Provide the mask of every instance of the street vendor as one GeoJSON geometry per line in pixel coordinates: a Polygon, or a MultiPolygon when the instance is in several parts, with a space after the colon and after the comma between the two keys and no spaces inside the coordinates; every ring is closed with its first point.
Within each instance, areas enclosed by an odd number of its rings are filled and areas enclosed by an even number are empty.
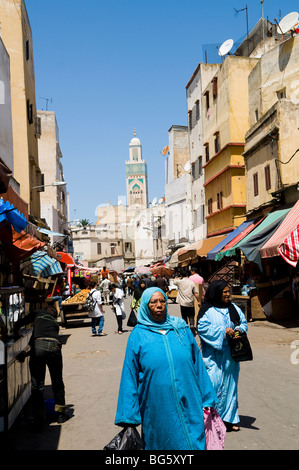
{"type": "MultiPolygon", "coordinates": [[[[65,394],[65,390],[62,372],[63,368],[62,353],[61,354],[62,345],[59,336],[59,324],[57,321],[58,311],[55,300],[48,300],[46,308],[33,311],[15,324],[15,333],[23,326],[33,324],[33,331],[30,343],[31,348],[29,352],[30,358],[29,364],[31,376],[31,384],[33,411],[33,430],[39,432],[43,430],[44,416],[44,386],[46,370],[46,366],[48,367],[51,379],[55,405],[54,409],[57,414],[57,422],[61,424],[65,422],[69,417],[66,413],[65,394]]],[[[19,357],[22,361],[25,357],[19,357]]]]}

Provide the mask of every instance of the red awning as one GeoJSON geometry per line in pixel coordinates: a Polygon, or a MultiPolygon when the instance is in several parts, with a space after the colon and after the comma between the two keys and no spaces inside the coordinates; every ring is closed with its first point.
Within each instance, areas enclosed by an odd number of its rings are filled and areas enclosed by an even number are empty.
{"type": "Polygon", "coordinates": [[[11,258],[12,262],[16,263],[29,256],[38,250],[45,246],[45,243],[30,235],[22,231],[19,233],[16,232],[11,225],[8,224],[0,228],[0,240],[2,244],[2,248],[5,253],[11,258]]]}
{"type": "Polygon", "coordinates": [[[69,253],[63,252],[56,252],[57,258],[58,261],[63,263],[67,265],[67,267],[73,267],[75,266],[75,262],[71,255],[69,253]]]}
{"type": "Polygon", "coordinates": [[[263,247],[261,248],[260,253],[262,258],[266,258],[281,255],[287,262],[293,266],[296,266],[299,258],[299,245],[298,241],[299,221],[299,199],[289,212],[282,223],[263,247]]]}

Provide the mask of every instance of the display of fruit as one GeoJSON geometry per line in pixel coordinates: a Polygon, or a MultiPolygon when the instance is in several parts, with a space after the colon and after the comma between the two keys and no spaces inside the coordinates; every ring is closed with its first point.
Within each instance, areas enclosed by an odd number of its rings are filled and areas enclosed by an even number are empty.
{"type": "Polygon", "coordinates": [[[85,303],[88,295],[90,291],[89,289],[83,289],[72,297],[71,297],[63,302],[62,304],[85,303]]]}

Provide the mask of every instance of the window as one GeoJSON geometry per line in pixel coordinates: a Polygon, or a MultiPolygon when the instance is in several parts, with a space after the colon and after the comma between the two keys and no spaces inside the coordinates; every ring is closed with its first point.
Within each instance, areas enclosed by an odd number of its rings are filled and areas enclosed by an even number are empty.
{"type": "Polygon", "coordinates": [[[209,144],[207,144],[209,143],[205,144],[205,154],[206,164],[209,160],[209,144]]]}
{"type": "Polygon", "coordinates": [[[114,255],[116,252],[115,248],[115,244],[113,243],[110,244],[111,251],[111,255],[114,255]]]}
{"type": "Polygon", "coordinates": [[[199,99],[198,102],[197,100],[195,104],[196,108],[196,120],[197,122],[200,118],[200,106],[199,99]]]}
{"type": "Polygon", "coordinates": [[[257,108],[255,111],[255,121],[258,122],[259,118],[259,113],[257,108]]]}
{"type": "Polygon", "coordinates": [[[97,243],[97,253],[99,256],[102,252],[101,247],[101,243],[97,243]]]}
{"type": "Polygon", "coordinates": [[[265,172],[265,184],[266,190],[272,189],[271,188],[271,182],[270,169],[270,165],[266,165],[264,170],[265,172]]]}
{"type": "Polygon", "coordinates": [[[286,88],[284,88],[276,92],[278,100],[279,99],[287,98],[286,97],[286,88]]]}
{"type": "Polygon", "coordinates": [[[217,132],[213,135],[215,135],[214,145],[215,151],[215,153],[218,153],[220,150],[220,143],[219,132],[217,132]]]}
{"type": "Polygon", "coordinates": [[[29,60],[30,56],[30,44],[28,39],[25,44],[25,56],[27,61],[29,60]]]}
{"type": "Polygon", "coordinates": [[[206,99],[206,111],[208,117],[210,113],[210,105],[209,96],[209,92],[207,92],[205,93],[206,99]]]}
{"type": "Polygon", "coordinates": [[[253,176],[253,180],[254,192],[254,196],[257,196],[259,192],[258,189],[258,173],[255,173],[253,176]]]}
{"type": "Polygon", "coordinates": [[[189,111],[188,114],[188,119],[189,131],[193,130],[192,129],[192,111],[189,111]]]}
{"type": "Polygon", "coordinates": [[[217,194],[217,209],[219,210],[223,209],[223,194],[224,193],[220,192],[218,193],[217,194]]]}
{"type": "Polygon", "coordinates": [[[33,122],[33,107],[29,100],[27,100],[27,116],[29,124],[32,124],[33,122]]]}
{"type": "Polygon", "coordinates": [[[212,198],[211,198],[209,199],[208,200],[208,214],[212,214],[212,198]]]}
{"type": "Polygon", "coordinates": [[[214,77],[212,81],[213,91],[213,99],[216,99],[218,94],[218,78],[216,77],[214,77]]]}

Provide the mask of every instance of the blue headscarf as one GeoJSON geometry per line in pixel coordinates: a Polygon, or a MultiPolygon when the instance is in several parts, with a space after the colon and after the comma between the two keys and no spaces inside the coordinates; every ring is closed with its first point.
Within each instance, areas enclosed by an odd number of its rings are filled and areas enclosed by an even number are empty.
{"type": "Polygon", "coordinates": [[[174,330],[180,337],[179,329],[189,328],[185,321],[180,318],[171,316],[168,313],[168,300],[166,295],[163,290],[156,287],[150,287],[145,290],[142,295],[140,304],[137,315],[137,324],[156,332],[159,330],[174,330]],[[151,317],[148,304],[152,296],[156,292],[161,292],[166,300],[166,312],[163,321],[157,322],[151,317]]]}

